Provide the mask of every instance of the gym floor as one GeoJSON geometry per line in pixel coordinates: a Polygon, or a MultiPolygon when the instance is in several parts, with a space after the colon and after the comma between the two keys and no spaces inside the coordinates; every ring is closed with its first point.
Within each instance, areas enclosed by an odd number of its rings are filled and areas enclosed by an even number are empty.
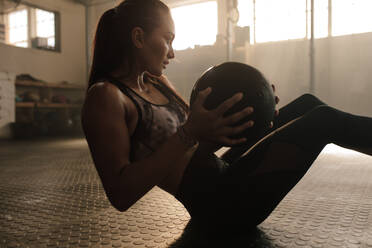
{"type": "Polygon", "coordinates": [[[235,237],[207,237],[193,225],[189,215],[181,204],[172,196],[156,187],[147,194],[126,212],[116,211],[108,202],[97,174],[91,160],[88,148],[84,139],[50,139],[34,141],[0,141],[0,247],[148,247],[311,247],[316,248],[327,247],[372,247],[372,157],[331,145],[327,146],[303,179],[287,196],[265,222],[253,231],[247,231],[246,235],[235,237]]]}

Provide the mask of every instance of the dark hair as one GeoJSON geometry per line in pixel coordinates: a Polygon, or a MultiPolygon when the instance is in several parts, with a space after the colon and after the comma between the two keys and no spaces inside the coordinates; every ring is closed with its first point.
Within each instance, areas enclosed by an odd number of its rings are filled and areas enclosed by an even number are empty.
{"type": "Polygon", "coordinates": [[[128,64],[128,68],[127,75],[122,76],[129,76],[134,68],[133,69],[134,56],[133,52],[134,48],[131,37],[131,33],[134,27],[140,27],[146,32],[150,32],[160,25],[159,10],[164,10],[169,12],[169,8],[164,3],[159,0],[125,0],[118,5],[117,7],[107,10],[101,17],[98,24],[94,42],[93,59],[89,78],[88,89],[95,83],[100,80],[104,80],[105,78],[109,77],[111,73],[124,63],[128,64]]]}

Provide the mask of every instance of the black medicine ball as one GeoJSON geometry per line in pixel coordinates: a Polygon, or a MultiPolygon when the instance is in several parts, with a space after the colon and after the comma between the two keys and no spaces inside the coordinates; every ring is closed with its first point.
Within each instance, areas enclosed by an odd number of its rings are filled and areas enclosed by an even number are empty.
{"type": "Polygon", "coordinates": [[[249,140],[256,139],[263,135],[269,129],[270,123],[274,118],[275,110],[275,97],[271,86],[260,72],[256,69],[246,64],[235,62],[226,62],[210,68],[202,74],[195,84],[192,90],[190,100],[190,106],[193,104],[199,91],[206,89],[207,87],[211,87],[212,91],[205,101],[204,106],[208,111],[217,107],[226,100],[239,92],[243,92],[243,99],[237,103],[226,112],[224,116],[230,115],[250,106],[254,107],[254,112],[250,115],[233,125],[234,126],[240,125],[249,120],[253,120],[255,124],[241,133],[231,137],[245,137],[249,140]]]}

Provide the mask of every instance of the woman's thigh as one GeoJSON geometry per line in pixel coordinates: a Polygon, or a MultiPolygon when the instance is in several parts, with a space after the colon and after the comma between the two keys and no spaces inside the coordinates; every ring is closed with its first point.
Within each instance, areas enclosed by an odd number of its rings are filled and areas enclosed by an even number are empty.
{"type": "MultiPolygon", "coordinates": [[[[266,135],[275,130],[281,127],[291,121],[307,113],[317,107],[323,105],[327,105],[316,97],[310,94],[304,94],[289,103],[281,108],[280,107],[279,116],[275,117],[273,122],[274,124],[273,128],[266,133],[266,135]]],[[[221,157],[229,163],[234,162],[245,152],[260,140],[263,136],[255,140],[251,140],[244,145],[231,148],[221,157]]]]}

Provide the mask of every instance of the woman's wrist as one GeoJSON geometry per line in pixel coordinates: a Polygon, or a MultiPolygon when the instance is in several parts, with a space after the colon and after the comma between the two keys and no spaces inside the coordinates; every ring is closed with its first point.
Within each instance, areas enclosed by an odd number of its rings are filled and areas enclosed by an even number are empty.
{"type": "Polygon", "coordinates": [[[177,134],[179,138],[182,142],[184,144],[188,147],[186,148],[190,148],[190,149],[198,145],[199,143],[197,139],[192,135],[185,125],[182,125],[178,127],[177,134]]]}

